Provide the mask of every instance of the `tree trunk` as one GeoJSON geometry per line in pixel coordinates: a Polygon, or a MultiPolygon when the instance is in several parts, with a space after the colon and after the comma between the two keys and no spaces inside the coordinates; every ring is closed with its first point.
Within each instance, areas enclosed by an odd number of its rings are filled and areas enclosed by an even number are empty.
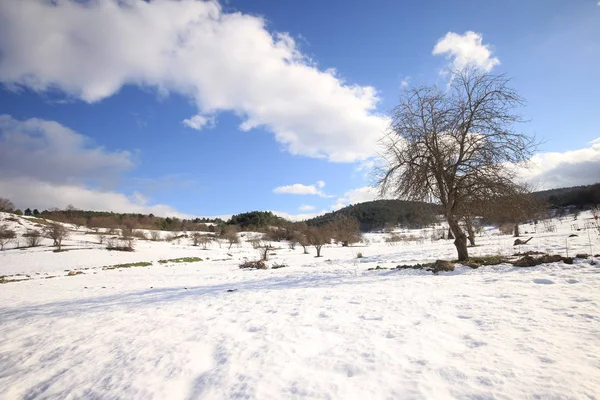
{"type": "Polygon", "coordinates": [[[302,245],[304,253],[302,254],[309,254],[308,250],[307,252],[307,247],[304,245],[302,245]]]}
{"type": "Polygon", "coordinates": [[[454,239],[454,238],[451,228],[448,229],[447,239],[454,239]]]}
{"type": "Polygon", "coordinates": [[[457,250],[458,256],[458,261],[464,261],[468,260],[469,256],[468,257],[467,239],[466,235],[462,231],[457,221],[453,217],[448,217],[448,221],[450,229],[455,239],[454,244],[457,250]]]}
{"type": "Polygon", "coordinates": [[[321,247],[323,246],[315,246],[316,251],[317,253],[316,257],[321,257],[321,247]]]}
{"type": "Polygon", "coordinates": [[[515,223],[514,228],[514,233],[513,237],[520,237],[519,227],[519,223],[517,223],[519,222],[515,223]]]}
{"type": "Polygon", "coordinates": [[[465,217],[465,221],[468,235],[468,239],[471,246],[475,246],[475,234],[473,229],[472,222],[470,217],[465,217]]]}

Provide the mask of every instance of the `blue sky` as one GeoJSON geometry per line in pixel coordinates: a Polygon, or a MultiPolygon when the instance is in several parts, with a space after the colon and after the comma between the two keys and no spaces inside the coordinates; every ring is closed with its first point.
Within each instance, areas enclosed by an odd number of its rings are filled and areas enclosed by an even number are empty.
{"type": "Polygon", "coordinates": [[[521,111],[531,121],[520,128],[525,132],[535,134],[542,143],[525,177],[541,189],[599,182],[600,177],[600,125],[600,5],[595,1],[577,0],[421,2],[381,1],[229,1],[224,3],[152,1],[148,3],[132,1],[26,1],[0,0],[0,196],[11,198],[19,207],[44,208],[72,204],[80,208],[154,213],[165,215],[227,215],[252,210],[273,210],[285,215],[309,215],[374,198],[368,171],[389,112],[404,86],[446,84],[444,72],[451,64],[472,63],[491,72],[508,74],[528,105],[521,111]]]}

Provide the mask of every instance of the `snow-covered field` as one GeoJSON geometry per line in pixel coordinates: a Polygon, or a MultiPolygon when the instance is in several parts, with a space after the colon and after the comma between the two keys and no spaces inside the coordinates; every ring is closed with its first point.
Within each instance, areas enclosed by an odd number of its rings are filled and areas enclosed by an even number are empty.
{"type": "MultiPolygon", "coordinates": [[[[325,246],[322,258],[302,254],[302,247],[291,250],[282,242],[267,264],[286,263],[286,269],[241,270],[237,267],[245,258],[256,259],[259,254],[247,243],[229,248],[212,243],[207,251],[190,245],[184,238],[179,243],[137,241],[135,253],[108,251],[82,230],[66,241],[66,252],[54,253],[49,245],[31,249],[10,249],[0,252],[0,275],[27,280],[0,285],[0,399],[227,399],[231,398],[406,399],[486,398],[596,399],[600,394],[600,267],[592,258],[576,259],[573,265],[557,263],[519,269],[506,264],[475,269],[459,266],[453,272],[436,275],[418,270],[367,270],[456,257],[452,241],[430,241],[431,231],[413,231],[405,233],[426,238],[421,241],[389,246],[383,234],[367,234],[370,243],[348,247],[325,246]],[[103,266],[142,261],[152,262],[152,266],[105,270],[103,266]],[[157,262],[182,257],[200,257],[204,261],[188,263],[157,262]],[[84,274],[68,276],[74,269],[84,274]]],[[[534,234],[530,243],[515,249],[512,237],[498,235],[497,230],[485,230],[471,254],[510,254],[534,250],[566,255],[568,242],[569,254],[600,252],[600,239],[594,230],[574,230],[573,223],[583,228],[591,216],[585,212],[576,220],[555,221],[556,232],[534,234]]],[[[23,231],[33,224],[22,217],[13,226],[23,231]]],[[[521,232],[532,231],[534,226],[522,225],[521,232]]]]}

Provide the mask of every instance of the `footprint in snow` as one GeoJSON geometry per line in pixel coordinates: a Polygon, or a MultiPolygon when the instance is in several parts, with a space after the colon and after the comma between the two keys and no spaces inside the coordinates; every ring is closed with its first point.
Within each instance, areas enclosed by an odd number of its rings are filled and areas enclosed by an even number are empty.
{"type": "Polygon", "coordinates": [[[540,284],[553,284],[555,283],[551,280],[547,279],[535,279],[534,278],[533,283],[540,284]]]}
{"type": "Polygon", "coordinates": [[[566,282],[570,284],[574,284],[579,282],[578,280],[574,279],[567,279],[566,282]]]}

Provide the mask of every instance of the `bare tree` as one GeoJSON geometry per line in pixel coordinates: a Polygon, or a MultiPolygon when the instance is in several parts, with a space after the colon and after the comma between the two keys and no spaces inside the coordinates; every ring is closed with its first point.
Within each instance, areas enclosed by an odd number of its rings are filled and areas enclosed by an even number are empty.
{"type": "Polygon", "coordinates": [[[528,191],[525,187],[516,186],[509,191],[485,203],[485,207],[481,209],[479,215],[481,215],[487,220],[498,225],[507,224],[512,225],[512,232],[514,237],[520,237],[519,224],[524,221],[535,218],[541,214],[545,206],[528,191]]]}
{"type": "Polygon", "coordinates": [[[233,245],[233,244],[237,244],[241,242],[238,236],[238,231],[237,227],[233,226],[227,226],[223,231],[222,236],[226,239],[229,244],[228,250],[229,248],[230,250],[233,245]]]}
{"type": "Polygon", "coordinates": [[[9,229],[7,225],[0,225],[0,251],[3,251],[6,245],[10,243],[16,238],[16,234],[14,230],[9,229]]]}
{"type": "Polygon", "coordinates": [[[191,235],[193,246],[197,246],[201,245],[204,250],[208,249],[208,244],[213,241],[213,237],[211,236],[206,234],[202,234],[198,232],[195,232],[191,235]]]}
{"type": "Polygon", "coordinates": [[[499,196],[508,188],[514,187],[515,169],[508,166],[526,162],[533,152],[534,144],[532,139],[513,130],[513,124],[524,121],[513,110],[524,103],[521,97],[509,86],[509,79],[502,75],[494,75],[467,68],[453,73],[450,86],[446,91],[435,87],[422,87],[406,90],[392,114],[391,128],[384,141],[384,164],[381,168],[379,180],[381,194],[390,193],[403,199],[439,202],[454,238],[459,261],[468,260],[467,237],[458,223],[467,204],[499,196]]]}
{"type": "Polygon", "coordinates": [[[260,244],[257,249],[259,252],[262,261],[268,261],[268,257],[269,253],[273,248],[273,247],[270,242],[266,241],[261,241],[260,244]]]}
{"type": "Polygon", "coordinates": [[[26,239],[26,243],[28,247],[34,247],[39,246],[41,242],[42,236],[41,232],[38,230],[29,230],[22,236],[26,239]]]}
{"type": "Polygon", "coordinates": [[[357,243],[361,241],[360,223],[355,217],[343,215],[339,215],[333,220],[329,226],[334,239],[344,247],[357,243]]]}
{"type": "Polygon", "coordinates": [[[53,223],[49,225],[44,229],[44,236],[53,240],[53,246],[57,247],[59,252],[61,249],[62,241],[68,237],[69,232],[67,228],[63,225],[58,223],[53,223]]]}
{"type": "Polygon", "coordinates": [[[321,252],[322,248],[325,244],[329,244],[331,240],[331,235],[329,231],[327,226],[318,227],[314,226],[310,226],[306,231],[306,238],[307,242],[315,248],[317,253],[316,257],[321,257],[321,252]]]}
{"type": "Polygon", "coordinates": [[[6,198],[1,198],[0,196],[0,212],[12,212],[15,208],[15,207],[12,201],[6,198]]]}

